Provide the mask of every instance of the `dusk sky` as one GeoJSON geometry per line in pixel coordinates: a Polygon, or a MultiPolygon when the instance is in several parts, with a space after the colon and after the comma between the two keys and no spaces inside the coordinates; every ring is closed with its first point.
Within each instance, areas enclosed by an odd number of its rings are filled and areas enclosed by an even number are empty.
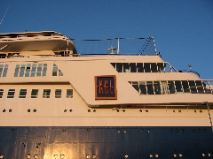
{"type": "MultiPolygon", "coordinates": [[[[146,37],[151,35],[155,36],[158,50],[160,51],[164,59],[168,61],[179,69],[188,69],[188,64],[192,64],[192,69],[199,72],[204,79],[213,79],[213,0],[0,0],[0,33],[11,32],[35,31],[52,30],[63,33],[75,39],[103,39],[117,37],[146,37]]],[[[84,47],[79,45],[78,47],[84,47]]]]}

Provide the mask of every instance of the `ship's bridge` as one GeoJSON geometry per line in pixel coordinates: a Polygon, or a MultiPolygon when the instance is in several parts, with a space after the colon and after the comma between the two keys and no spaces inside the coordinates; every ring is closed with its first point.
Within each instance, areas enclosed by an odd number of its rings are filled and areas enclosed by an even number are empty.
{"type": "Polygon", "coordinates": [[[67,37],[59,33],[51,31],[43,31],[41,32],[30,32],[12,33],[8,33],[0,34],[0,57],[2,58],[6,57],[23,56],[66,56],[75,55],[77,54],[76,49],[73,42],[67,37]]]}

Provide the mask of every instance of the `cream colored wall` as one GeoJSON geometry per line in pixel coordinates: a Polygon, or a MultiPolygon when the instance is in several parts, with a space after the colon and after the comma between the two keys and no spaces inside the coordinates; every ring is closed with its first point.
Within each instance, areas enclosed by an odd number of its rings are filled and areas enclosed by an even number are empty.
{"type": "MultiPolygon", "coordinates": [[[[209,116],[207,110],[204,110],[195,112],[191,109],[182,109],[180,113],[176,109],[174,113],[172,109],[149,109],[147,113],[144,109],[141,113],[139,109],[125,109],[125,113],[121,108],[118,113],[116,109],[96,109],[96,113],[89,106],[110,104],[114,105],[127,104],[160,103],[183,102],[213,102],[212,95],[188,94],[162,95],[147,95],[143,96],[138,94],[138,92],[127,82],[134,80],[155,80],[198,79],[198,77],[191,73],[119,73],[111,66],[110,62],[159,62],[163,60],[156,56],[134,56],[130,57],[122,56],[110,56],[106,57],[98,56],[92,57],[43,57],[41,58],[37,57],[5,59],[1,59],[0,61],[9,64],[8,76],[4,78],[0,78],[1,88],[5,89],[5,97],[8,89],[12,88],[16,88],[16,98],[12,99],[0,98],[0,126],[210,126],[209,116]],[[95,100],[95,88],[94,77],[101,75],[115,75],[117,79],[118,100],[95,100]],[[38,99],[33,99],[29,97],[29,90],[27,98],[17,98],[18,90],[22,88],[30,89],[37,88],[40,90],[49,88],[53,91],[58,88],[64,89],[71,88],[74,90],[73,94],[74,94],[73,98],[65,98],[65,94],[59,99],[53,97],[45,99],[41,97],[41,90],[38,99]],[[33,62],[48,63],[48,71],[46,77],[13,77],[16,63],[22,63],[33,62]],[[52,63],[57,64],[64,74],[64,76],[58,77],[51,77],[52,63]],[[26,82],[50,82],[50,85],[27,85],[26,82]],[[69,82],[71,85],[52,85],[51,82],[69,82]],[[27,109],[37,109],[37,112],[27,112],[27,109]],[[22,83],[22,85],[13,85],[9,83],[22,83]],[[5,113],[2,112],[3,108],[7,110],[5,113]],[[69,110],[64,113],[64,108],[69,110]],[[7,111],[12,108],[12,112],[7,111]],[[87,112],[89,108],[92,112],[87,112]],[[69,112],[70,108],[73,112],[69,112]]],[[[211,115],[213,118],[213,113],[211,109],[211,115]]]]}

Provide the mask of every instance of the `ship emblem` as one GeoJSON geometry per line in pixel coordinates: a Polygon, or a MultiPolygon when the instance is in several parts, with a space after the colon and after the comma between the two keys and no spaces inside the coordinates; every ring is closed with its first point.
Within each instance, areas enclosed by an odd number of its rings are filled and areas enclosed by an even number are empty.
{"type": "Polygon", "coordinates": [[[95,79],[95,99],[98,100],[116,100],[117,98],[116,80],[116,76],[112,75],[107,75],[103,76],[96,76],[95,79]]]}

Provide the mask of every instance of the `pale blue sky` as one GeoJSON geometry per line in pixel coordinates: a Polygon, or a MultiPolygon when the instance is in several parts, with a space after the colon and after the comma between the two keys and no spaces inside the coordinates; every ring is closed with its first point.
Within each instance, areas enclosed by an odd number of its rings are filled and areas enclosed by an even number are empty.
{"type": "Polygon", "coordinates": [[[30,31],[53,30],[66,34],[76,39],[110,38],[115,37],[146,37],[150,35],[156,36],[157,46],[163,57],[165,59],[174,65],[177,69],[187,69],[188,64],[192,65],[193,70],[198,71],[204,79],[213,79],[213,0],[0,0],[0,17],[2,18],[9,5],[9,9],[6,16],[0,27],[0,32],[19,32],[27,30],[30,31]]]}

